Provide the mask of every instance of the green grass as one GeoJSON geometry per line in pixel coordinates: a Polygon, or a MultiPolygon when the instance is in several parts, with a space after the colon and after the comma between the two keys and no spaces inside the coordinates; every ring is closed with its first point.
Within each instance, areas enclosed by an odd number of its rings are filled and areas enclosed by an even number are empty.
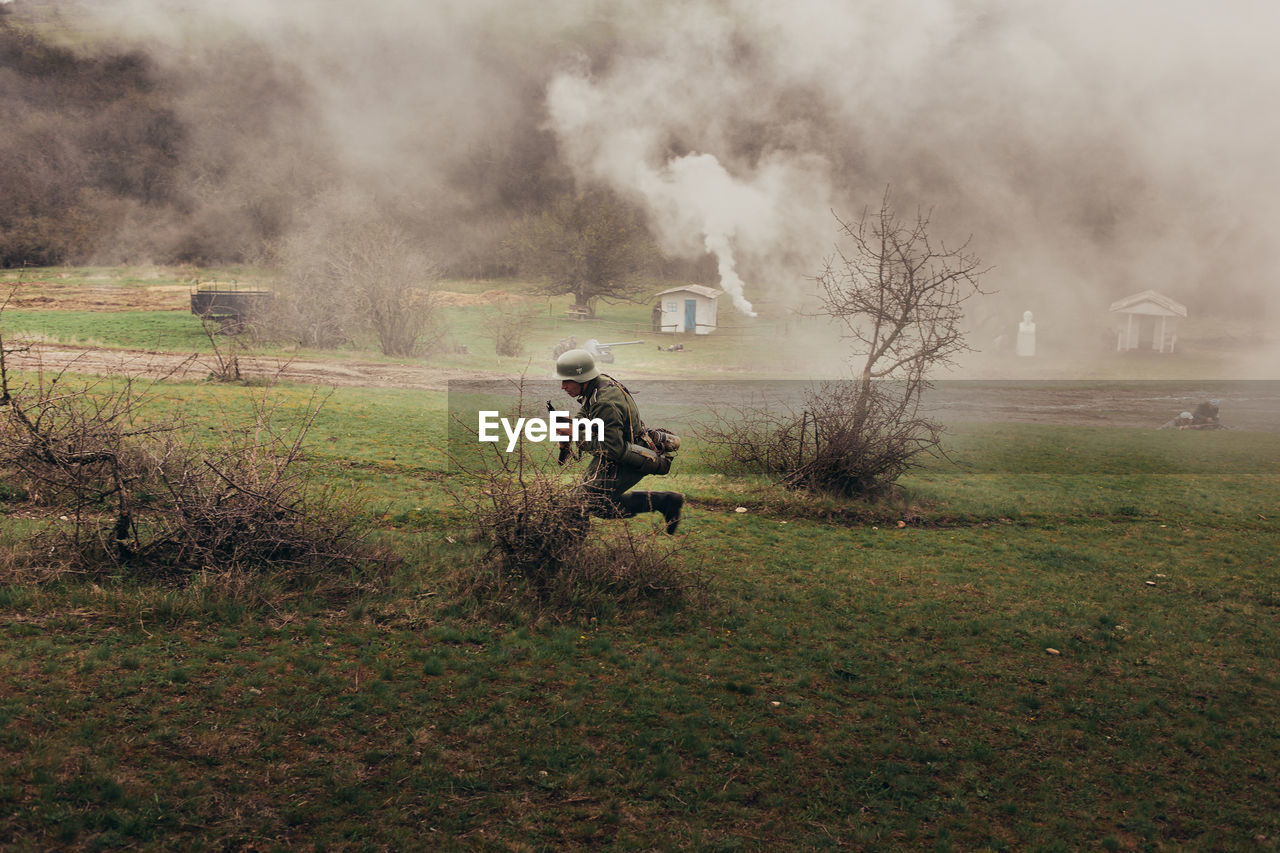
{"type": "Polygon", "coordinates": [[[212,352],[212,347],[198,319],[189,313],[179,312],[133,311],[113,312],[24,310],[8,309],[3,314],[3,332],[12,339],[34,338],[56,344],[183,352],[212,352]]]}
{"type": "MultiPolygon", "coordinates": [[[[782,371],[772,347],[779,324],[774,320],[735,319],[726,305],[722,328],[716,335],[694,337],[653,334],[650,325],[651,300],[644,298],[638,303],[599,304],[596,318],[580,322],[564,314],[572,299],[567,296],[548,298],[532,295],[528,283],[515,280],[476,281],[447,279],[438,285],[440,291],[473,295],[496,291],[526,296],[510,310],[528,311],[533,317],[522,354],[510,357],[498,357],[484,323],[495,308],[481,303],[442,306],[443,334],[425,342],[424,355],[415,361],[442,366],[542,377],[550,372],[552,348],[562,339],[574,335],[580,344],[593,337],[603,343],[639,340],[644,342],[615,349],[618,367],[632,375],[639,373],[692,378],[726,374],[774,375],[782,371]],[[679,341],[686,345],[685,353],[662,353],[657,347],[679,341]]],[[[182,352],[210,352],[212,347],[197,318],[184,309],[164,311],[104,311],[5,309],[0,330],[11,339],[32,338],[60,344],[182,352]]],[[[252,269],[207,270],[190,268],[37,268],[0,274],[0,286],[13,282],[49,281],[55,288],[94,287],[98,299],[109,300],[110,292],[169,285],[192,285],[198,281],[236,281],[263,284],[266,274],[252,269]]],[[[253,355],[406,361],[382,357],[372,336],[334,350],[302,350],[286,341],[248,346],[253,355]]],[[[674,286],[675,282],[654,282],[652,291],[674,286]]]]}
{"type": "MultiPolygon", "coordinates": [[[[951,434],[951,456],[905,478],[903,497],[868,509],[717,474],[693,442],[664,484],[691,496],[679,560],[706,580],[709,600],[680,613],[537,627],[473,620],[453,599],[448,577],[477,552],[446,490],[458,480],[444,453],[444,394],[339,388],[326,402],[308,446],[331,482],[359,489],[358,508],[408,559],[393,583],[340,606],[293,595],[255,604],[205,584],[183,589],[125,581],[0,586],[0,834],[13,848],[658,849],[1273,849],[1280,832],[1280,733],[1273,720],[1280,700],[1276,509],[1280,435],[1222,431],[1204,442],[1148,431],[969,424],[951,434]]],[[[166,384],[157,405],[183,402],[197,411],[244,411],[258,388],[166,384]]],[[[0,498],[6,545],[19,545],[30,508],[16,491],[0,498]]],[[[312,389],[282,385],[268,392],[281,406],[304,409],[312,389]]],[[[625,522],[645,535],[653,518],[625,522]]],[[[594,522],[603,533],[625,523],[594,522]]]]}
{"type": "MultiPolygon", "coordinates": [[[[482,304],[453,304],[442,307],[443,328],[417,359],[383,357],[374,338],[367,335],[335,350],[306,350],[285,341],[250,346],[250,352],[270,357],[329,358],[423,363],[446,367],[538,376],[549,374],[552,347],[572,334],[581,344],[592,337],[604,343],[639,340],[643,343],[617,348],[615,369],[621,376],[691,379],[846,377],[845,347],[836,329],[818,319],[789,313],[777,305],[761,305],[761,317],[743,317],[723,298],[715,334],[694,336],[653,333],[651,327],[652,294],[680,283],[673,281],[650,281],[636,303],[598,304],[596,317],[582,322],[565,315],[571,298],[538,296],[526,281],[502,279],[440,281],[439,290],[471,296],[497,291],[525,297],[508,310],[528,311],[533,317],[521,355],[498,357],[484,321],[496,308],[482,304]],[[662,352],[658,347],[682,343],[684,352],[662,352]]],[[[1245,371],[1241,364],[1263,360],[1252,351],[1236,350],[1241,332],[1212,318],[1200,318],[1181,331],[1177,357],[1115,353],[1104,347],[1054,350],[1046,344],[1045,357],[1016,365],[1018,376],[1065,379],[1221,379],[1228,376],[1271,376],[1260,365],[1245,371]]],[[[0,330],[9,336],[30,335],[65,344],[207,353],[212,348],[195,318],[181,307],[163,312],[131,312],[7,309],[0,330]]],[[[54,288],[92,287],[97,299],[109,299],[110,292],[218,281],[269,286],[269,273],[251,268],[212,269],[148,267],[121,268],[37,268],[0,273],[0,287],[10,282],[47,282],[54,288]]],[[[972,353],[964,361],[969,369],[985,375],[1011,375],[1016,367],[998,353],[972,353]]],[[[1243,333],[1256,343],[1266,340],[1265,329],[1243,333]]]]}

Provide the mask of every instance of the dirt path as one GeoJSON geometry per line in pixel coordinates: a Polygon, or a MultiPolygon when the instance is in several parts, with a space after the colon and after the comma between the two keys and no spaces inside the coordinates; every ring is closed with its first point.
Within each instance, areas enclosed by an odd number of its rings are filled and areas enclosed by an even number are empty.
{"type": "MultiPolygon", "coordinates": [[[[242,377],[247,379],[264,378],[326,386],[386,387],[438,391],[445,391],[450,380],[479,378],[476,371],[420,365],[360,361],[299,359],[290,361],[280,358],[240,357],[239,364],[242,377]]],[[[188,380],[200,380],[216,372],[217,362],[211,354],[191,355],[148,351],[35,347],[31,351],[10,353],[7,357],[7,366],[13,370],[80,373],[188,380]]]]}
{"type": "MultiPolygon", "coordinates": [[[[1096,383],[1010,381],[1006,382],[939,382],[924,402],[931,415],[945,422],[982,421],[1154,428],[1203,399],[1223,398],[1223,423],[1235,429],[1280,432],[1280,381],[1096,383]]],[[[360,361],[242,357],[239,363],[243,379],[262,378],[332,387],[377,387],[447,392],[450,381],[487,383],[512,377],[481,371],[416,364],[360,361]]],[[[214,356],[144,351],[37,347],[28,352],[9,353],[7,363],[10,370],[37,370],[201,381],[216,370],[214,356]]],[[[776,384],[740,380],[725,382],[676,381],[628,374],[628,385],[651,401],[675,403],[702,400],[706,405],[731,407],[776,384]]],[[[803,380],[780,384],[798,394],[809,383],[803,380]]],[[[547,393],[555,395],[554,381],[540,377],[551,385],[547,393]]]]}

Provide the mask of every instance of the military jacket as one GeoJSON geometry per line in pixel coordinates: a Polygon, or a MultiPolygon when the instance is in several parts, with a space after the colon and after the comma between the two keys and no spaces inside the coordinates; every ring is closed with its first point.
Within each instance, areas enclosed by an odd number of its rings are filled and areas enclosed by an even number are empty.
{"type": "Polygon", "coordinates": [[[593,468],[603,461],[618,464],[623,456],[626,444],[632,442],[642,429],[639,410],[631,396],[618,382],[603,374],[594,381],[594,387],[587,389],[577,418],[599,418],[605,427],[603,441],[580,441],[580,449],[594,455],[593,468]]]}

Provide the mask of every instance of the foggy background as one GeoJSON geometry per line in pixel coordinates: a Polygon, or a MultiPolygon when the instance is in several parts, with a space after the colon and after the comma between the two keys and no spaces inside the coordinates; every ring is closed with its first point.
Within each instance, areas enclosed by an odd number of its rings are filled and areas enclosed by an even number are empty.
{"type": "Polygon", "coordinates": [[[395,210],[458,272],[488,275],[508,224],[577,184],[602,181],[644,206],[664,250],[719,280],[741,311],[802,300],[837,237],[834,213],[851,220],[890,189],[899,212],[930,209],[936,237],[972,248],[992,268],[983,285],[998,292],[979,307],[974,323],[1014,323],[1029,308],[1045,329],[1078,317],[1100,318],[1113,299],[1152,287],[1188,305],[1192,316],[1274,317],[1280,298],[1270,237],[1280,224],[1274,159],[1280,147],[1280,63],[1273,58],[1280,6],[1236,0],[1213,7],[1184,0],[1048,3],[971,0],[654,1],[375,0],[361,4],[331,0],[99,0],[93,3],[16,0],[5,17],[55,21],[146,56],[181,127],[168,217],[125,210],[97,251],[99,259],[141,260],[155,245],[136,236],[145,227],[180,229],[172,245],[195,242],[190,258],[233,255],[248,259],[332,207],[395,210]]]}

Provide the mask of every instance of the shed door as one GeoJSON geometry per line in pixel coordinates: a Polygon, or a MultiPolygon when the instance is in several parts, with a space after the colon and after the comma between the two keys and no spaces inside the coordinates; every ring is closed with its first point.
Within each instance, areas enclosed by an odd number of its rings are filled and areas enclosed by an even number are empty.
{"type": "Polygon", "coordinates": [[[697,323],[696,316],[697,301],[694,299],[686,299],[685,304],[684,331],[688,332],[695,332],[697,323]]]}

